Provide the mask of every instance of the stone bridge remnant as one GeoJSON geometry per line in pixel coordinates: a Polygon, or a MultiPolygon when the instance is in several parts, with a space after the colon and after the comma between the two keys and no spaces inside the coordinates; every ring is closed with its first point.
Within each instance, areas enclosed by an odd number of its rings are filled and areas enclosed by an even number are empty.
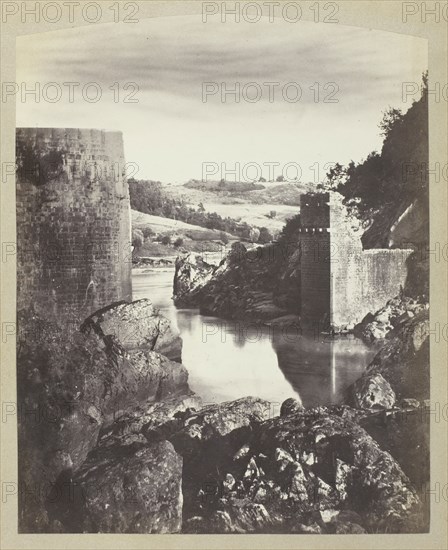
{"type": "Polygon", "coordinates": [[[301,254],[301,315],[304,323],[319,324],[323,329],[350,330],[365,317],[366,313],[378,311],[390,298],[398,295],[406,280],[407,272],[406,261],[413,249],[363,249],[361,239],[362,230],[355,229],[339,194],[331,191],[331,193],[309,193],[301,196],[299,243],[301,254]]]}
{"type": "Polygon", "coordinates": [[[124,172],[124,154],[122,133],[91,129],[55,128],[17,128],[16,136],[17,297],[17,310],[30,307],[46,315],[83,317],[113,302],[132,299],[131,274],[131,236],[129,192],[124,172]]]}

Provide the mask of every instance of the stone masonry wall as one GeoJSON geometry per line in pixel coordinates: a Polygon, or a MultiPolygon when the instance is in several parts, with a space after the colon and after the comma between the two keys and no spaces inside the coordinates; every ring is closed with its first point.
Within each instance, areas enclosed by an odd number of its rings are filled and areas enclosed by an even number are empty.
{"type": "Polygon", "coordinates": [[[361,239],[362,230],[356,226],[356,220],[350,218],[345,207],[342,203],[342,197],[336,193],[332,193],[330,199],[330,215],[332,255],[330,264],[331,280],[331,317],[330,324],[337,329],[351,329],[364,318],[367,313],[376,311],[385,305],[389,299],[399,294],[400,288],[404,286],[407,274],[406,259],[413,251],[409,249],[375,249],[363,250],[361,239]]]}
{"type": "Polygon", "coordinates": [[[131,276],[131,238],[129,194],[126,180],[123,176],[124,166],[123,142],[121,133],[82,129],[18,128],[16,134],[16,158],[17,166],[16,189],[17,239],[17,310],[33,306],[37,311],[47,315],[84,317],[90,313],[115,301],[132,299],[131,276]]]}
{"type": "Polygon", "coordinates": [[[406,260],[411,253],[412,249],[379,249],[363,250],[361,239],[362,230],[356,225],[356,220],[350,218],[340,196],[336,193],[304,194],[301,199],[301,211],[300,246],[302,251],[301,260],[301,309],[303,323],[319,323],[323,329],[331,326],[336,330],[351,329],[364,318],[367,313],[377,311],[391,298],[399,294],[400,288],[404,286],[407,274],[406,260]]]}
{"type": "Polygon", "coordinates": [[[319,323],[328,323],[330,314],[330,271],[329,267],[330,261],[330,215],[328,194],[306,194],[301,197],[301,207],[300,211],[301,221],[299,246],[301,255],[301,316],[305,325],[315,325],[319,323]]]}

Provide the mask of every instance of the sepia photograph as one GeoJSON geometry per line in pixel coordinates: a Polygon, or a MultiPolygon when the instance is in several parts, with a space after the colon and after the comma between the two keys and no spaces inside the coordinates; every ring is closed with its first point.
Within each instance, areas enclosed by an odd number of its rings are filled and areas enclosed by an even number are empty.
{"type": "MultiPolygon", "coordinates": [[[[433,345],[446,349],[447,327],[438,317],[446,295],[447,235],[436,233],[429,200],[447,193],[447,163],[430,155],[430,143],[438,128],[430,109],[447,106],[448,84],[435,80],[429,39],[414,29],[421,18],[421,2],[396,2],[396,27],[359,25],[347,16],[350,2],[4,2],[3,25],[33,22],[40,30],[18,30],[14,38],[13,78],[2,78],[2,107],[11,111],[13,159],[2,157],[2,187],[10,186],[15,202],[6,204],[15,240],[2,237],[2,264],[14,267],[15,278],[6,294],[15,295],[12,313],[2,323],[2,341],[11,347],[16,398],[2,401],[2,423],[15,423],[17,482],[2,477],[2,502],[15,507],[18,535],[229,535],[298,535],[294,548],[314,540],[300,535],[358,535],[356,547],[384,548],[367,535],[433,535],[434,515],[447,500],[446,485],[432,471],[437,456],[446,463],[446,447],[433,456],[434,428],[445,433],[448,408],[430,392],[446,390],[442,362],[433,360],[433,345]],[[446,272],[433,296],[432,264],[446,272]],[[160,5],[164,16],[145,15],[149,4],[160,5]],[[181,5],[195,4],[191,11],[174,10],[181,5]]],[[[440,2],[439,25],[446,30],[447,14],[440,2]]],[[[441,532],[435,549],[447,544],[441,532]]],[[[446,218],[447,204],[437,201],[446,218]]]]}

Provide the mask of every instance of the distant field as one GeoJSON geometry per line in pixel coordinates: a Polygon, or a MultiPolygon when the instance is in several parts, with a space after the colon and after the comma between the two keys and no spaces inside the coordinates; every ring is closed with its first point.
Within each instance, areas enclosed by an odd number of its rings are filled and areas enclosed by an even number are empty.
{"type": "Polygon", "coordinates": [[[299,213],[299,206],[293,206],[274,204],[250,204],[246,203],[240,204],[222,204],[214,202],[203,202],[205,210],[211,212],[216,212],[223,217],[230,217],[234,219],[240,219],[246,222],[250,225],[260,227],[265,227],[276,232],[280,231],[284,225],[286,220],[294,216],[299,213]],[[274,218],[266,217],[272,211],[277,212],[274,218]]]}
{"type": "MultiPolygon", "coordinates": [[[[132,227],[140,229],[150,227],[156,233],[173,236],[186,236],[193,240],[220,240],[223,232],[217,230],[213,230],[186,223],[181,221],[147,214],[132,210],[132,227]]],[[[236,239],[232,235],[226,234],[229,239],[236,239]]]]}

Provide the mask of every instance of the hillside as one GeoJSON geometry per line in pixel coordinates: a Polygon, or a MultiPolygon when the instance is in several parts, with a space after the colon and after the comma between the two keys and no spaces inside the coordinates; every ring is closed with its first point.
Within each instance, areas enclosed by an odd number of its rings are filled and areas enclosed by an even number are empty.
{"type": "Polygon", "coordinates": [[[195,252],[220,252],[227,243],[236,240],[233,236],[227,233],[190,224],[181,221],[143,213],[131,209],[132,217],[133,240],[134,248],[134,260],[144,257],[165,256],[175,256],[180,252],[190,251],[195,252]],[[143,240],[139,245],[138,236],[143,240]]]}

